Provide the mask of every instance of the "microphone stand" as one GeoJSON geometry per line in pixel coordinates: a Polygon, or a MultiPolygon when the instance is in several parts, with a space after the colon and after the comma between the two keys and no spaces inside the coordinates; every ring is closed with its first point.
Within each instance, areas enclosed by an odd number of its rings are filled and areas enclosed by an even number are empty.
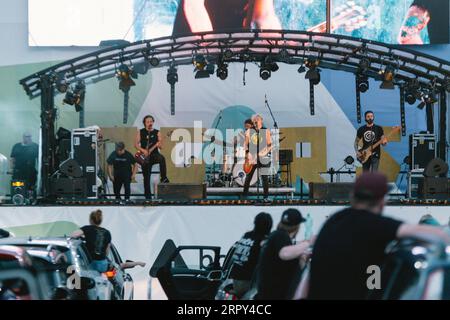
{"type": "MultiPolygon", "coordinates": [[[[212,183],[213,187],[216,182],[216,160],[215,147],[214,150],[214,158],[212,172],[212,183]]],[[[211,139],[209,146],[214,143],[215,139],[215,136],[218,126],[220,123],[222,119],[222,116],[223,110],[221,110],[217,121],[214,130],[214,135],[211,139]]]]}
{"type": "MultiPolygon", "coordinates": [[[[277,138],[276,140],[278,143],[279,139],[279,130],[278,125],[271,108],[268,101],[267,96],[267,94],[265,94],[265,105],[268,109],[272,119],[274,123],[273,125],[276,133],[277,138]]],[[[273,175],[270,176],[272,177],[271,180],[273,186],[274,184],[274,179],[273,175]]],[[[276,179],[278,179],[278,169],[275,174],[277,176],[276,179]]],[[[273,145],[273,140],[272,143],[273,145]]],[[[272,155],[272,150],[271,153],[272,155]]],[[[273,165],[275,165],[274,163],[273,165]]],[[[273,173],[272,171],[271,173],[273,173]]],[[[273,160],[273,157],[272,158],[273,160]]],[[[272,163],[271,164],[272,166],[272,163]]],[[[275,167],[276,169],[276,166],[275,167]]],[[[281,179],[280,180],[281,182],[281,179]]]]}

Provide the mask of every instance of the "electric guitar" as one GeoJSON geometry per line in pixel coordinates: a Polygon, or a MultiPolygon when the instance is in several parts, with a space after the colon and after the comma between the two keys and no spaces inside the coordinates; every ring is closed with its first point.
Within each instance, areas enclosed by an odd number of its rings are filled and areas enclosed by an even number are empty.
{"type": "MultiPolygon", "coordinates": [[[[373,153],[374,148],[375,149],[385,141],[380,139],[381,140],[363,150],[360,150],[361,155],[359,157],[357,156],[358,161],[362,164],[366,163],[373,153]]],[[[385,137],[386,140],[392,136],[395,133],[399,132],[401,129],[401,127],[397,126],[395,127],[393,127],[392,131],[389,133],[387,137],[385,137]]]]}
{"type": "MultiPolygon", "coordinates": [[[[354,4],[354,3],[350,2],[336,8],[337,15],[331,18],[330,34],[332,33],[340,27],[344,26],[346,31],[349,32],[367,25],[368,18],[367,17],[367,11],[362,7],[354,4]]],[[[307,30],[310,32],[323,33],[327,31],[327,22],[325,21],[307,30]]]]}

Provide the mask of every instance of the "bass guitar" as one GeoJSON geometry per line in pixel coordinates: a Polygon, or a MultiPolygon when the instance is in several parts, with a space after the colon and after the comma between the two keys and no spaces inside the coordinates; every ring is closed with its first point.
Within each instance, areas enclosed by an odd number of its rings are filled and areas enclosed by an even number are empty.
{"type": "MultiPolygon", "coordinates": [[[[366,163],[373,153],[374,148],[375,149],[385,141],[383,140],[381,140],[363,150],[361,150],[359,151],[361,155],[359,156],[357,156],[358,161],[362,164],[366,163]]],[[[386,138],[386,140],[392,136],[395,133],[399,132],[401,129],[401,127],[397,126],[395,128],[394,126],[391,132],[390,132],[386,138]]]]}

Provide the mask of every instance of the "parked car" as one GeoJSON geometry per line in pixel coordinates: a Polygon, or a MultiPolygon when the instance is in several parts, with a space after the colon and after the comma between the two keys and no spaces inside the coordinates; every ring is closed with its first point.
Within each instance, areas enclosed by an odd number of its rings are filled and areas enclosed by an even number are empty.
{"type": "Polygon", "coordinates": [[[450,246],[447,246],[439,241],[432,240],[403,239],[392,243],[386,248],[387,258],[381,270],[381,290],[377,290],[370,295],[368,299],[399,300],[450,300],[450,246]]]}
{"type": "Polygon", "coordinates": [[[76,299],[99,300],[110,300],[113,290],[113,286],[106,276],[94,270],[90,269],[90,260],[88,252],[83,241],[74,239],[56,238],[33,238],[9,238],[0,240],[0,245],[11,245],[22,248],[37,258],[45,256],[48,263],[56,266],[54,277],[60,277],[60,281],[66,280],[66,287],[70,292],[72,297],[76,299]],[[78,288],[74,285],[79,284],[78,288]]]}
{"type": "Polygon", "coordinates": [[[217,293],[219,286],[227,279],[231,265],[232,249],[225,255],[220,255],[221,248],[214,246],[176,246],[173,240],[168,239],[165,243],[153,265],[150,271],[150,276],[158,279],[163,289],[169,300],[213,300],[217,293]]]}
{"type": "Polygon", "coordinates": [[[52,285],[48,280],[46,272],[37,268],[33,264],[33,259],[25,250],[19,247],[0,245],[0,300],[36,300],[51,299],[52,285]]]}

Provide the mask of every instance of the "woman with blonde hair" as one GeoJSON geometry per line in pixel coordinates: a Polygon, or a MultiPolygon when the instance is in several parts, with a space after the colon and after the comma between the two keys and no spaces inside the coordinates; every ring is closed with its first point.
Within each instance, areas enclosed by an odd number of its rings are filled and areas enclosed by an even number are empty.
{"type": "Polygon", "coordinates": [[[86,242],[86,246],[92,260],[91,264],[91,268],[100,272],[106,272],[108,269],[108,261],[106,257],[108,252],[110,248],[111,240],[111,234],[107,229],[100,227],[103,219],[103,215],[101,210],[96,210],[91,212],[89,222],[90,220],[90,225],[83,226],[72,234],[72,238],[77,238],[84,237],[86,242]]]}

